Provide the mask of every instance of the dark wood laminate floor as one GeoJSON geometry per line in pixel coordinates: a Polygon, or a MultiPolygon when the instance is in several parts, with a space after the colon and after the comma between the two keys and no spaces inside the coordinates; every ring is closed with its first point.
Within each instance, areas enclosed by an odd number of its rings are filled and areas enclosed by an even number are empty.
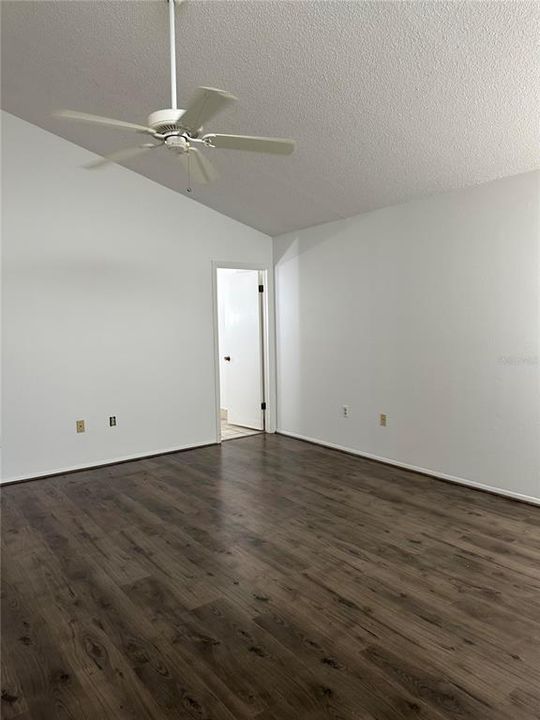
{"type": "Polygon", "coordinates": [[[210,447],[7,487],[2,492],[3,593],[2,600],[2,718],[25,720],[163,719],[228,720],[395,720],[402,717],[429,720],[528,720],[540,716],[540,511],[534,507],[449,484],[279,436],[258,435],[210,447]]]}

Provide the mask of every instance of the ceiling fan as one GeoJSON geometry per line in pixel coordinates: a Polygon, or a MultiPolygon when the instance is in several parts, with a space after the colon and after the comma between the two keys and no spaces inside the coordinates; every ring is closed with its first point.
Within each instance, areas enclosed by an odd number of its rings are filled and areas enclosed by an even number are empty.
{"type": "Polygon", "coordinates": [[[295,147],[295,140],[204,132],[203,127],[217,114],[238,99],[227,91],[209,87],[200,87],[186,109],[178,109],[177,102],[175,35],[175,2],[184,0],[166,0],[169,4],[170,65],[171,87],[171,107],[153,112],[148,116],[147,126],[70,110],[60,110],[53,114],[58,117],[127,130],[151,136],[156,142],[146,143],[112,153],[85,166],[90,169],[132,158],[155,149],[164,148],[174,153],[184,165],[188,175],[188,192],[191,178],[200,183],[208,183],[218,178],[214,164],[198,148],[213,148],[239,150],[285,155],[292,153],[295,147]]]}

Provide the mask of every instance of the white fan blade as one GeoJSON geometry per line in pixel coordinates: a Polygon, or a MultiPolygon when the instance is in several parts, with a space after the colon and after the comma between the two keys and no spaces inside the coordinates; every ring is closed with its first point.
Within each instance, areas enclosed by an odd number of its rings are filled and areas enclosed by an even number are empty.
{"type": "Polygon", "coordinates": [[[161,147],[162,144],[149,144],[141,146],[123,149],[105,156],[95,161],[89,163],[84,166],[87,169],[96,169],[107,165],[111,163],[117,163],[137,156],[157,147],[161,147]]]}
{"type": "Polygon", "coordinates": [[[223,134],[205,134],[202,139],[208,140],[213,147],[224,149],[231,149],[285,155],[291,154],[295,148],[295,141],[288,139],[260,137],[239,135],[223,134]]]}
{"type": "Polygon", "coordinates": [[[75,111],[65,110],[60,110],[52,114],[56,117],[64,118],[111,127],[115,127],[119,129],[128,129],[152,134],[153,133],[152,129],[141,125],[118,120],[75,111]]]}
{"type": "Polygon", "coordinates": [[[200,184],[207,184],[217,179],[218,174],[214,166],[206,156],[194,148],[190,148],[188,152],[179,156],[186,170],[194,181],[200,184]]]}
{"type": "Polygon", "coordinates": [[[227,106],[238,99],[230,93],[226,91],[213,88],[201,87],[197,91],[186,110],[178,121],[181,126],[193,134],[197,132],[204,124],[227,106]]]}

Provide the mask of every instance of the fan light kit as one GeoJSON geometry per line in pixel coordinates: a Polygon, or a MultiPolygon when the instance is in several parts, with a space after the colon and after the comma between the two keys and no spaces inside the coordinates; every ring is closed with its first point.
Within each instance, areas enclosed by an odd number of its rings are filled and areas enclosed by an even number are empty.
{"type": "Polygon", "coordinates": [[[238,99],[228,91],[207,87],[199,87],[186,110],[177,108],[176,52],[175,41],[175,3],[179,0],[167,0],[169,9],[171,108],[155,111],[149,115],[146,126],[70,110],[61,110],[53,114],[59,117],[121,129],[128,129],[151,136],[155,142],[147,143],[115,152],[89,164],[86,168],[95,168],[132,158],[158,148],[163,148],[175,153],[186,169],[188,176],[188,193],[191,178],[200,183],[209,183],[218,176],[214,166],[199,148],[212,149],[217,148],[287,155],[293,152],[296,142],[286,139],[213,133],[204,133],[204,126],[218,113],[238,99]]]}

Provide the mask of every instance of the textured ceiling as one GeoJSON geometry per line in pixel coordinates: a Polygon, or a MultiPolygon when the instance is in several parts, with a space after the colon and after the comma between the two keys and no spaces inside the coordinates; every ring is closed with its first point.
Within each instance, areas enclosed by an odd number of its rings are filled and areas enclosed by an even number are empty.
{"type": "MultiPolygon", "coordinates": [[[[291,137],[297,139],[297,152],[288,158],[227,151],[210,151],[222,177],[213,185],[194,189],[194,199],[272,235],[356,214],[431,192],[453,189],[532,169],[539,164],[538,117],[540,80],[537,60],[540,5],[536,2],[347,2],[259,1],[247,2],[190,0],[177,10],[178,91],[181,108],[199,84],[223,88],[240,97],[236,106],[217,117],[206,130],[291,137]]],[[[58,107],[80,110],[141,123],[152,110],[169,106],[167,7],[165,0],[40,2],[2,2],[2,108],[99,154],[141,142],[128,132],[75,124],[49,116],[58,107]]],[[[178,161],[164,151],[128,162],[124,165],[179,192],[185,192],[185,177],[178,161]]]]}

